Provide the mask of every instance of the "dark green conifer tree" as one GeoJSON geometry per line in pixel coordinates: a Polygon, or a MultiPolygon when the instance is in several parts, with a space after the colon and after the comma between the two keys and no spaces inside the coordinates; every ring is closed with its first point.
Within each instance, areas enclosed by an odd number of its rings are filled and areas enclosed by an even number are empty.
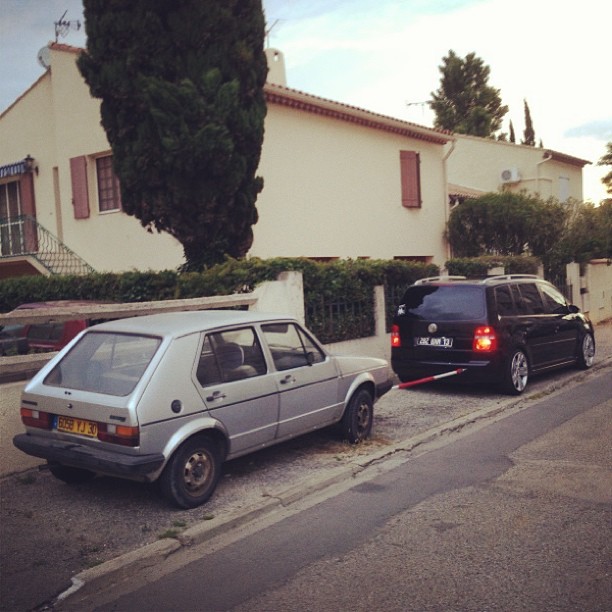
{"type": "Polygon", "coordinates": [[[525,127],[521,144],[531,146],[535,146],[535,132],[533,126],[529,107],[526,98],[524,101],[525,127]]]}
{"type": "Polygon", "coordinates": [[[511,143],[516,143],[516,139],[514,127],[512,121],[510,121],[509,128],[509,132],[510,134],[509,139],[511,143]]]}
{"type": "Polygon", "coordinates": [[[252,226],[258,219],[255,203],[264,181],[256,175],[263,139],[266,108],[263,88],[268,71],[263,46],[266,27],[260,0],[84,0],[84,13],[88,38],[86,51],[77,62],[93,96],[101,99],[101,120],[112,148],[114,167],[121,184],[123,208],[129,214],[136,216],[144,227],[170,233],[183,245],[187,269],[197,269],[222,261],[226,255],[239,258],[247,253],[253,240],[252,226]]]}
{"type": "Polygon", "coordinates": [[[459,133],[483,137],[491,137],[500,129],[503,118],[509,108],[502,104],[499,90],[488,85],[490,68],[472,52],[463,59],[450,50],[439,69],[442,76],[439,90],[431,93],[432,99],[428,104],[436,116],[434,122],[435,127],[445,129],[459,133]]]}

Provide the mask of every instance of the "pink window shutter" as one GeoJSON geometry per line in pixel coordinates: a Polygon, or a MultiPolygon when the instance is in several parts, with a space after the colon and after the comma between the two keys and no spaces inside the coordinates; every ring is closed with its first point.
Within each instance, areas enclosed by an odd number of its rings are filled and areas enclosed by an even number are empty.
{"type": "Polygon", "coordinates": [[[72,202],[74,209],[74,217],[77,219],[84,219],[90,217],[89,199],[87,177],[87,161],[86,156],[80,156],[70,159],[70,165],[72,188],[72,202]]]}
{"type": "Polygon", "coordinates": [[[419,153],[412,151],[400,151],[401,184],[402,202],[403,206],[409,208],[421,208],[420,174],[420,158],[419,153]]]}

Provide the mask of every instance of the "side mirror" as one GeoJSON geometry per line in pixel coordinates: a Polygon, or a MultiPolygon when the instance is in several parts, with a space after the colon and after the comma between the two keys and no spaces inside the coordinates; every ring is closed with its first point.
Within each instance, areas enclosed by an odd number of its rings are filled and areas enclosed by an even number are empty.
{"type": "Polygon", "coordinates": [[[315,363],[316,357],[315,353],[311,351],[310,351],[306,353],[307,366],[311,366],[315,363]]]}
{"type": "Polygon", "coordinates": [[[570,314],[575,314],[580,312],[580,308],[572,304],[568,307],[570,314]]]}

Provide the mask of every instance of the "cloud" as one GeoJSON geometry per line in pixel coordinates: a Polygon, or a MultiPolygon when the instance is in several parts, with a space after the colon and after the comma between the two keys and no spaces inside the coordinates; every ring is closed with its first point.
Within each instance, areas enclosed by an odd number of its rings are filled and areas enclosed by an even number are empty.
{"type": "Polygon", "coordinates": [[[564,132],[564,137],[571,138],[592,137],[604,141],[612,141],[612,118],[600,119],[587,122],[569,129],[564,132]]]}

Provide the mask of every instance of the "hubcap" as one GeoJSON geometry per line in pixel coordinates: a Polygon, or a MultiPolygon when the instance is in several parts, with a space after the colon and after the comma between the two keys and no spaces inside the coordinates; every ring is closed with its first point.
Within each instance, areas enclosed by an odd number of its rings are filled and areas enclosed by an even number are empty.
{"type": "Polygon", "coordinates": [[[364,433],[368,429],[370,421],[370,410],[369,406],[367,402],[363,402],[359,407],[357,414],[357,429],[360,434],[364,433]]]}
{"type": "Polygon", "coordinates": [[[522,352],[518,352],[513,357],[511,367],[511,372],[512,384],[517,391],[523,391],[526,387],[528,376],[528,366],[526,357],[522,352]]]}
{"type": "Polygon", "coordinates": [[[589,366],[589,367],[593,364],[595,352],[594,341],[590,334],[584,336],[582,348],[583,350],[583,358],[585,365],[589,366]]]}
{"type": "Polygon", "coordinates": [[[205,487],[210,477],[212,467],[207,455],[202,452],[195,452],[190,456],[185,465],[184,470],[184,481],[186,488],[190,494],[196,495],[205,487]]]}

